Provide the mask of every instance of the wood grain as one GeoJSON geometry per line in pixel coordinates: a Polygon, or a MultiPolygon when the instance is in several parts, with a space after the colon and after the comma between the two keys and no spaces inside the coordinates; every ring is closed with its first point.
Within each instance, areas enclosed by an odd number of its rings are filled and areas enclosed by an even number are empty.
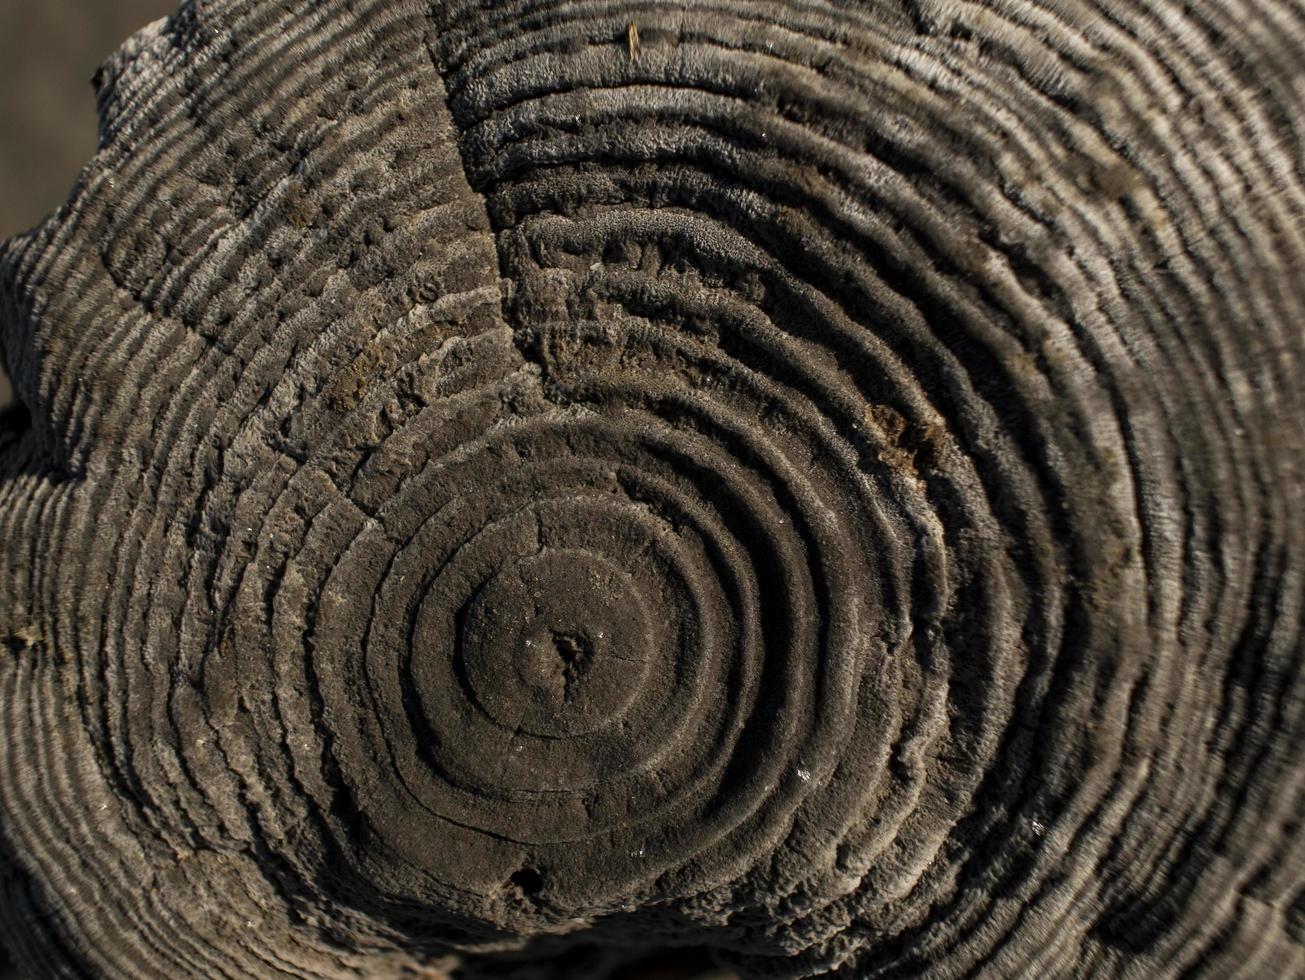
{"type": "Polygon", "coordinates": [[[131,40],[97,75],[101,146],[64,209],[0,251],[2,347],[21,404],[0,429],[0,930],[35,977],[599,977],[656,947],[694,946],[747,977],[1257,977],[1305,975],[1305,685],[1302,656],[1305,310],[1305,8],[1293,0],[695,1],[691,3],[197,0],[131,40]]]}

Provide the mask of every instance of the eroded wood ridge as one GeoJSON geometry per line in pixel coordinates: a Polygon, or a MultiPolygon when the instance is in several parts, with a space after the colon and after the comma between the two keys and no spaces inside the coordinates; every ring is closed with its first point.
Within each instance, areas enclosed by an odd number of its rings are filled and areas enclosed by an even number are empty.
{"type": "Polygon", "coordinates": [[[96,75],[102,144],[63,210],[0,252],[0,348],[22,406],[0,421],[0,926],[33,977],[597,976],[645,947],[700,945],[747,977],[1284,976],[1305,973],[1305,684],[1302,680],[1305,290],[1304,11],[1295,0],[627,3],[196,0],[134,38],[96,75]]]}

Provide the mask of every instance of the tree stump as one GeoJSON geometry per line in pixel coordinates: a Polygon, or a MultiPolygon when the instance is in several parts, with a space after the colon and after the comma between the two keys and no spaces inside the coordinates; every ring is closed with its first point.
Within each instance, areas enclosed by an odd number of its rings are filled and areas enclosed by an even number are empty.
{"type": "Polygon", "coordinates": [[[1305,974],[1305,611],[1305,8],[1295,0],[694,0],[690,3],[196,0],[131,39],[96,75],[101,146],[61,210],[0,254],[4,359],[20,403],[0,424],[0,928],[31,977],[602,977],[652,948],[692,947],[749,977],[1273,977],[1305,974]]]}

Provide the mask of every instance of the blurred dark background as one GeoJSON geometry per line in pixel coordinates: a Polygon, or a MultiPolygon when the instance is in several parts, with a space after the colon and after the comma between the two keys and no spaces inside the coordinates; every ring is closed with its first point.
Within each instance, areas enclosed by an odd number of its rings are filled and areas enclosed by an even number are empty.
{"type": "MultiPolygon", "coordinates": [[[[175,10],[178,0],[0,0],[0,240],[30,228],[64,201],[83,165],[89,161],[96,147],[95,101],[90,79],[101,62],[134,31],[175,10]]],[[[732,975],[711,969],[704,955],[685,952],[657,956],[616,980],[731,980],[732,975]]],[[[19,979],[0,946],[0,980],[19,979]]],[[[11,401],[11,386],[0,370],[0,410],[11,401]]]]}
{"type": "Polygon", "coordinates": [[[90,159],[96,144],[95,99],[89,80],[102,61],[132,32],[176,9],[176,0],[0,0],[0,238],[31,226],[64,199],[82,165],[90,159]]]}

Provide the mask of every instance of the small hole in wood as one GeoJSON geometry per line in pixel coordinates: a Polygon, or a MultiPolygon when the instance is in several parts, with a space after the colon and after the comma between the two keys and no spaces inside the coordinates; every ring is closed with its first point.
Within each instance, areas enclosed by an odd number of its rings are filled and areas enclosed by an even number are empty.
{"type": "Polygon", "coordinates": [[[533,868],[525,867],[513,873],[510,877],[510,882],[513,887],[526,897],[532,897],[537,895],[543,890],[544,882],[541,874],[533,868]]]}

